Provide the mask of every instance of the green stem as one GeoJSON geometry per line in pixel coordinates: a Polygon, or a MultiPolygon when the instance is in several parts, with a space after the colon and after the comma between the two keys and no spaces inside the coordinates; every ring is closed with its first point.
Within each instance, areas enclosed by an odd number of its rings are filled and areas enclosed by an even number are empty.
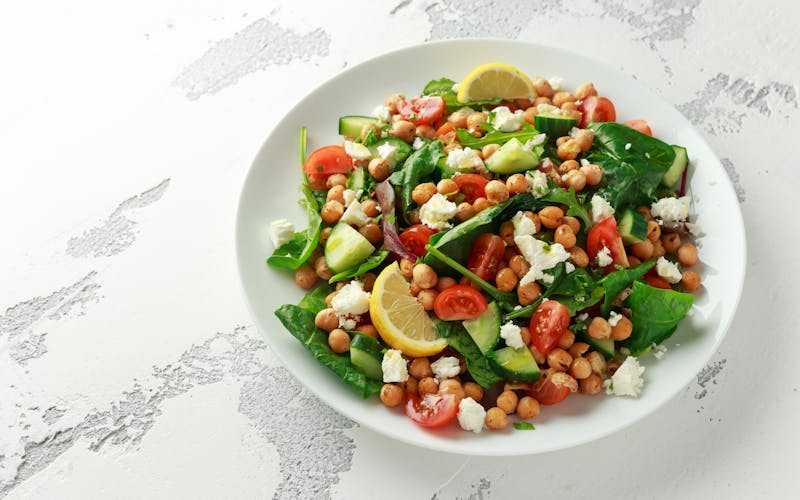
{"type": "Polygon", "coordinates": [[[304,166],[306,160],[307,140],[307,126],[301,126],[300,129],[299,140],[300,138],[300,161],[301,167],[304,166]]]}

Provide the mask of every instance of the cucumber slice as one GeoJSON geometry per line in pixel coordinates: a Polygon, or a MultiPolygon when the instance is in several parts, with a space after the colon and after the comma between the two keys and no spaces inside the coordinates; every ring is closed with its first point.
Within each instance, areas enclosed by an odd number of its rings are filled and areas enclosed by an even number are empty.
{"type": "Polygon", "coordinates": [[[395,150],[385,159],[391,168],[401,164],[410,156],[413,151],[411,145],[400,139],[391,137],[377,140],[369,149],[372,154],[373,158],[382,158],[381,150],[385,148],[392,148],[395,150]]]}
{"type": "Polygon", "coordinates": [[[372,337],[363,334],[354,333],[350,345],[350,356],[353,367],[369,378],[383,381],[382,364],[382,347],[378,341],[372,337]]]}
{"type": "Polygon", "coordinates": [[[641,242],[646,238],[648,223],[644,216],[632,208],[627,208],[623,213],[618,223],[618,227],[622,240],[626,244],[633,244],[641,242]]]}
{"type": "Polygon", "coordinates": [[[673,187],[678,182],[687,166],[688,162],[688,156],[686,148],[680,146],[672,145],[675,152],[675,158],[673,163],[663,177],[661,183],[667,187],[673,187]]]}
{"type": "Polygon", "coordinates": [[[366,179],[367,171],[366,167],[360,166],[361,167],[356,167],[347,179],[346,184],[347,188],[357,192],[357,191],[365,189],[366,183],[366,179]]]}
{"type": "Polygon", "coordinates": [[[540,370],[535,360],[529,350],[525,347],[517,349],[506,347],[491,352],[488,357],[493,367],[507,380],[523,382],[533,382],[539,379],[540,375],[540,370]]]}
{"type": "Polygon", "coordinates": [[[512,138],[504,144],[484,162],[488,170],[497,174],[512,174],[529,170],[538,166],[540,159],[534,152],[526,150],[517,138],[512,138]]]}
{"type": "Polygon", "coordinates": [[[474,173],[476,169],[471,168],[460,170],[453,169],[447,165],[447,157],[446,155],[438,159],[436,166],[440,173],[442,179],[447,178],[451,178],[457,174],[470,173],[474,173]]]}
{"type": "Polygon", "coordinates": [[[500,308],[496,302],[491,302],[487,310],[477,318],[473,320],[466,320],[462,322],[464,327],[472,338],[483,354],[485,354],[493,349],[498,343],[500,338],[501,316],[500,308]]]}
{"type": "Polygon", "coordinates": [[[352,115],[340,117],[338,131],[341,136],[352,138],[361,138],[361,131],[364,126],[368,124],[375,125],[379,123],[378,119],[373,117],[363,116],[352,115]]]}
{"type": "Polygon", "coordinates": [[[615,351],[614,339],[596,339],[588,335],[586,328],[580,329],[575,332],[577,340],[587,343],[592,349],[599,352],[607,359],[614,357],[615,351]]]}
{"type": "Polygon", "coordinates": [[[356,266],[360,264],[374,252],[375,248],[363,235],[346,223],[340,222],[334,226],[326,243],[325,248],[325,261],[329,269],[335,274],[342,271],[356,266]]]}
{"type": "Polygon", "coordinates": [[[557,115],[552,112],[545,112],[534,116],[534,127],[539,131],[546,134],[549,138],[554,140],[557,138],[568,135],[569,131],[578,124],[577,120],[573,118],[561,115],[557,115]]]}

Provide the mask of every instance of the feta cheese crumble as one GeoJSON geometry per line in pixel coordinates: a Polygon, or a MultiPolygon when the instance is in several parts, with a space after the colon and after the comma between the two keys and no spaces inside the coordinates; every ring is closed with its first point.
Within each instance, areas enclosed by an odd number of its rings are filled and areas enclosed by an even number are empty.
{"type": "Polygon", "coordinates": [[[369,221],[369,217],[365,213],[361,204],[357,199],[353,199],[344,212],[339,221],[349,224],[355,225],[359,227],[364,226],[369,221]]]}
{"type": "Polygon", "coordinates": [[[559,108],[550,104],[542,103],[537,106],[537,114],[548,114],[554,116],[559,116],[563,114],[562,110],[559,108]]]}
{"type": "Polygon", "coordinates": [[[643,387],[644,381],[642,375],[646,369],[638,364],[638,360],[634,357],[628,356],[623,363],[612,376],[610,384],[606,390],[607,394],[613,394],[619,396],[627,396],[638,397],[643,387]]]}
{"type": "Polygon", "coordinates": [[[294,225],[286,219],[278,219],[270,223],[269,230],[269,237],[273,245],[276,249],[292,239],[294,235],[294,225]]]}
{"type": "Polygon", "coordinates": [[[382,159],[386,160],[394,156],[398,149],[398,147],[389,143],[383,143],[377,147],[377,151],[379,155],[382,159]]]}
{"type": "Polygon", "coordinates": [[[343,196],[344,206],[347,207],[359,196],[360,192],[358,193],[351,189],[345,189],[343,192],[343,196]]]}
{"type": "Polygon", "coordinates": [[[458,409],[457,418],[460,426],[463,430],[475,432],[476,434],[482,431],[484,424],[486,415],[486,411],[483,406],[470,397],[466,397],[460,401],[458,409]]]}
{"type": "Polygon", "coordinates": [[[669,197],[663,198],[652,204],[650,209],[652,216],[662,219],[665,222],[678,222],[685,221],[688,216],[691,200],[690,196],[684,196],[680,198],[669,197]]]}
{"type": "Polygon", "coordinates": [[[373,109],[372,114],[381,121],[387,123],[391,122],[391,112],[389,108],[383,105],[379,105],[373,109]]]}
{"type": "Polygon", "coordinates": [[[525,259],[531,266],[529,271],[520,281],[520,285],[525,285],[534,281],[542,279],[544,275],[543,271],[555,267],[558,263],[563,262],[569,259],[570,254],[560,243],[549,244],[543,241],[537,239],[529,235],[523,235],[514,237],[515,243],[525,259]]]}
{"type": "Polygon", "coordinates": [[[456,377],[460,372],[460,364],[458,359],[452,356],[442,357],[429,365],[434,373],[435,377],[439,380],[456,377]]]}
{"type": "Polygon", "coordinates": [[[687,222],[686,221],[685,225],[690,234],[696,237],[701,235],[702,233],[702,229],[700,225],[695,223],[687,222]]]}
{"type": "Polygon", "coordinates": [[[584,321],[588,320],[589,316],[588,313],[583,313],[579,315],[576,318],[577,321],[584,321]]]}
{"type": "Polygon", "coordinates": [[[593,221],[596,224],[609,217],[614,215],[615,211],[607,201],[600,196],[595,194],[591,199],[591,209],[593,221]]]}
{"type": "Polygon", "coordinates": [[[626,143],[625,146],[625,150],[630,150],[632,146],[631,143],[626,143]]]}
{"type": "Polygon", "coordinates": [[[513,132],[519,130],[524,119],[524,111],[520,110],[513,112],[506,106],[498,106],[492,110],[493,116],[489,123],[502,132],[513,132]]]}
{"type": "Polygon", "coordinates": [[[521,211],[519,211],[512,217],[512,221],[514,228],[514,236],[531,235],[536,234],[536,226],[534,222],[521,211]]]}
{"type": "Polygon", "coordinates": [[[454,149],[449,152],[447,157],[446,164],[450,169],[461,171],[471,171],[475,169],[482,168],[484,164],[476,151],[468,147],[461,149],[454,149]]]}
{"type": "Polygon", "coordinates": [[[656,268],[657,274],[672,284],[681,282],[682,274],[677,265],[662,256],[656,261],[656,268]]]}
{"type": "Polygon", "coordinates": [[[575,271],[576,268],[574,264],[570,262],[566,262],[565,265],[565,270],[567,274],[569,274],[575,271]]]}
{"type": "Polygon", "coordinates": [[[525,345],[521,336],[521,328],[509,321],[509,322],[501,326],[500,331],[500,335],[505,341],[507,346],[517,349],[521,348],[525,345]]]}
{"type": "Polygon", "coordinates": [[[426,142],[418,136],[413,140],[412,146],[413,150],[418,150],[422,148],[425,144],[426,142]]]}
{"type": "Polygon", "coordinates": [[[563,83],[563,78],[558,76],[554,76],[547,80],[553,91],[556,92],[560,90],[563,83]]]}
{"type": "Polygon", "coordinates": [[[356,143],[352,141],[345,141],[344,147],[347,155],[356,160],[363,160],[370,159],[372,155],[368,148],[362,144],[356,143]]]}
{"type": "Polygon", "coordinates": [[[408,380],[409,376],[407,368],[407,362],[402,356],[401,350],[389,349],[384,354],[381,365],[383,376],[383,381],[386,383],[399,382],[404,382],[408,380]]]}
{"type": "Polygon", "coordinates": [[[653,343],[652,346],[652,352],[654,356],[657,359],[661,360],[664,356],[668,350],[667,347],[662,344],[657,344],[653,343]]]}
{"type": "Polygon", "coordinates": [[[522,149],[531,152],[533,148],[542,144],[546,141],[547,135],[543,133],[536,135],[532,138],[527,141],[523,144],[522,149]]]}
{"type": "Polygon", "coordinates": [[[449,221],[456,215],[457,209],[457,205],[453,202],[449,201],[443,194],[436,193],[421,207],[419,213],[421,222],[428,227],[439,230],[448,229],[452,227],[449,221]]]}
{"type": "Polygon", "coordinates": [[[610,256],[610,250],[604,245],[598,253],[596,258],[597,262],[600,267],[605,267],[613,263],[613,259],[610,256]]]}
{"type": "Polygon", "coordinates": [[[619,322],[622,318],[622,315],[621,315],[615,311],[611,311],[610,315],[608,319],[608,324],[609,322],[610,326],[615,327],[619,322]]]}
{"type": "Polygon", "coordinates": [[[528,190],[535,198],[539,198],[547,194],[548,190],[547,176],[545,173],[538,170],[534,170],[526,172],[525,177],[528,183],[528,190]]]}
{"type": "Polygon", "coordinates": [[[363,284],[359,281],[353,280],[348,284],[341,288],[332,300],[331,305],[339,319],[339,326],[347,330],[351,330],[355,328],[356,323],[361,315],[369,311],[370,293],[363,290],[363,284]]]}

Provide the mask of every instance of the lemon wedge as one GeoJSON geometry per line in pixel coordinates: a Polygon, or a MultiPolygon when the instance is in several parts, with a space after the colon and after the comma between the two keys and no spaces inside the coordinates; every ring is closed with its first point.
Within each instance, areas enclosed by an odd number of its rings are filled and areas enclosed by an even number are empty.
{"type": "Polygon", "coordinates": [[[446,340],[439,337],[432,321],[422,306],[410,292],[410,287],[396,262],[385,268],[379,275],[374,284],[370,301],[370,315],[372,322],[382,339],[390,346],[411,357],[431,356],[440,352],[447,346],[446,340]]]}
{"type": "Polygon", "coordinates": [[[457,101],[464,102],[495,99],[536,99],[536,94],[532,80],[518,69],[510,65],[501,63],[490,63],[475,67],[458,86],[457,101]]]}

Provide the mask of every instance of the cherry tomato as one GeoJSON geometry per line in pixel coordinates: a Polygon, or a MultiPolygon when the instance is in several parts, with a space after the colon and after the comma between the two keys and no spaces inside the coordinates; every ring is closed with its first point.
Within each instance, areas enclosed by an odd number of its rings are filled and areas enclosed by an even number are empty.
{"type": "Polygon", "coordinates": [[[570,388],[565,385],[558,384],[558,379],[554,382],[551,377],[545,377],[536,383],[528,392],[529,395],[538,401],[541,405],[553,405],[565,399],[570,393],[570,388]]]}
{"type": "Polygon", "coordinates": [[[445,109],[445,104],[442,98],[438,96],[433,96],[429,97],[421,97],[412,99],[409,101],[402,100],[397,103],[397,107],[398,111],[405,120],[411,121],[418,125],[423,124],[428,124],[442,116],[445,109]]]}
{"type": "Polygon", "coordinates": [[[477,290],[467,285],[459,285],[450,286],[446,288],[437,295],[434,301],[434,311],[437,317],[443,320],[453,321],[458,320],[475,319],[488,309],[488,303],[481,293],[477,290]]]}
{"type": "Polygon", "coordinates": [[[656,270],[651,270],[644,275],[643,279],[651,286],[656,288],[667,289],[672,289],[670,283],[665,279],[657,274],[656,270]]]}
{"type": "Polygon", "coordinates": [[[478,197],[485,197],[485,187],[488,182],[485,178],[477,174],[461,174],[452,178],[454,182],[458,185],[460,193],[465,196],[463,201],[472,204],[478,197]]]}
{"type": "Polygon", "coordinates": [[[556,346],[569,325],[570,321],[570,315],[567,307],[555,300],[547,300],[538,306],[531,318],[530,327],[531,335],[531,339],[534,345],[539,352],[546,355],[556,346]]]}
{"type": "Polygon", "coordinates": [[[499,269],[505,252],[505,245],[502,239],[498,236],[491,233],[483,233],[474,241],[467,260],[467,268],[484,280],[488,280],[494,277],[499,269]]]}
{"type": "Polygon", "coordinates": [[[653,136],[652,131],[647,121],[642,119],[638,119],[634,120],[631,120],[624,123],[626,125],[636,130],[649,136],[653,136]]]}
{"type": "Polygon", "coordinates": [[[406,397],[405,406],[405,411],[407,416],[416,423],[421,426],[431,428],[443,426],[451,421],[456,417],[458,410],[458,402],[455,395],[447,393],[443,394],[427,394],[422,397],[409,393],[406,397]]]}
{"type": "Polygon", "coordinates": [[[408,228],[399,235],[400,240],[407,249],[419,257],[423,256],[427,254],[425,247],[428,243],[431,236],[438,232],[422,224],[414,224],[408,228]]]}
{"type": "Polygon", "coordinates": [[[582,101],[578,108],[582,115],[580,127],[584,128],[589,124],[595,122],[612,122],[616,120],[616,112],[613,103],[605,97],[589,96],[582,101]]]}
{"type": "Polygon", "coordinates": [[[616,221],[613,216],[605,219],[593,226],[587,237],[587,252],[591,261],[594,262],[598,254],[604,247],[608,248],[612,263],[605,267],[607,272],[613,271],[617,265],[627,268],[629,264],[623,243],[618,230],[616,221]]]}
{"type": "Polygon", "coordinates": [[[348,173],[353,167],[353,159],[347,154],[342,146],[334,145],[330,145],[315,150],[307,159],[303,167],[303,172],[310,175],[330,175],[336,173],[348,173]]]}

